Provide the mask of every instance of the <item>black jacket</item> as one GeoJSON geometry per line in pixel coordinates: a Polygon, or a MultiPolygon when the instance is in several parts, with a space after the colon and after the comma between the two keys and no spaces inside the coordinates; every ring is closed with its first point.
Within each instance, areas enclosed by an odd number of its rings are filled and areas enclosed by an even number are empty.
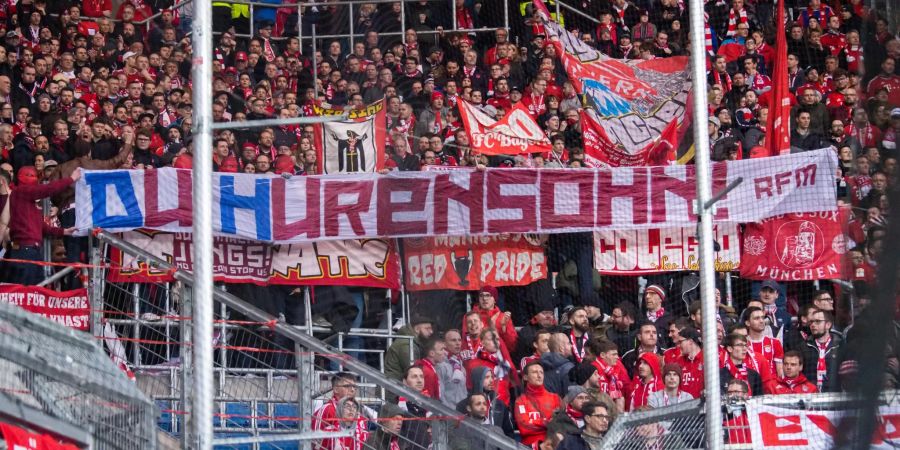
{"type": "MultiPolygon", "coordinates": [[[[748,382],[752,396],[758,396],[763,395],[763,387],[761,377],[758,372],[750,368],[747,368],[748,378],[748,382]]],[[[728,369],[723,366],[720,370],[720,379],[723,395],[726,391],[728,382],[734,378],[728,369]]]]}
{"type": "MultiPolygon", "coordinates": [[[[831,340],[825,353],[826,371],[825,380],[820,392],[840,392],[840,387],[839,378],[838,374],[840,363],[839,355],[841,346],[844,345],[843,338],[837,332],[831,331],[831,340]]],[[[816,376],[819,353],[815,340],[810,336],[801,347],[801,352],[803,356],[803,373],[810,382],[816,383],[817,378],[816,376]]]]}
{"type": "Polygon", "coordinates": [[[569,373],[575,366],[573,362],[557,353],[547,352],[541,355],[540,362],[545,372],[544,383],[544,387],[549,391],[561,396],[565,396],[571,382],[569,378],[569,373]]]}

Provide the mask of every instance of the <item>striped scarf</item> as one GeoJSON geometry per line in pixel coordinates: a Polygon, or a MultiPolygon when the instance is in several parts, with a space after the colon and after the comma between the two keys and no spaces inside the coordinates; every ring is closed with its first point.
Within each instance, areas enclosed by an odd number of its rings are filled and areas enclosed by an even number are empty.
{"type": "Polygon", "coordinates": [[[737,30],[737,23],[748,23],[748,19],[746,9],[744,8],[741,9],[737,15],[732,7],[729,11],[728,29],[726,35],[726,36],[731,37],[735,35],[737,30]]]}
{"type": "Polygon", "coordinates": [[[711,27],[709,23],[709,14],[704,11],[704,30],[705,46],[707,54],[711,57],[715,55],[713,40],[713,35],[711,27]]]}

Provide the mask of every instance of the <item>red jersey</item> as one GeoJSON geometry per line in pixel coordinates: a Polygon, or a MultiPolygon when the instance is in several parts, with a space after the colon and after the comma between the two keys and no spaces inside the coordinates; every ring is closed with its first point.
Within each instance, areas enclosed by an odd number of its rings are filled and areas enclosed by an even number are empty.
{"type": "Polygon", "coordinates": [[[682,356],[680,348],[678,345],[665,350],[663,354],[664,362],[666,364],[673,363],[677,363],[682,356]]]}
{"type": "Polygon", "coordinates": [[[684,354],[675,362],[682,367],[683,371],[682,380],[680,389],[690,394],[695,398],[699,398],[704,389],[703,356],[702,351],[699,351],[693,359],[684,354]]]}
{"type": "Polygon", "coordinates": [[[888,92],[888,102],[893,105],[900,105],[900,76],[894,75],[885,76],[880,74],[868,82],[866,93],[868,98],[872,98],[880,89],[885,88],[888,92]]]}
{"type": "Polygon", "coordinates": [[[828,49],[832,56],[836,56],[843,50],[846,48],[847,44],[846,36],[842,33],[830,30],[821,37],[821,42],[824,48],[828,49]]]}
{"type": "Polygon", "coordinates": [[[628,385],[630,384],[627,371],[622,364],[620,360],[617,360],[615,365],[608,365],[600,358],[598,358],[591,363],[596,367],[600,377],[599,380],[600,391],[607,393],[613,400],[620,398],[624,398],[628,385]]]}
{"type": "Polygon", "coordinates": [[[553,412],[561,406],[561,400],[559,396],[546,390],[543,385],[539,386],[533,386],[529,384],[525,388],[525,393],[516,399],[514,411],[515,423],[517,424],[523,444],[528,445],[544,440],[546,436],[547,426],[551,419],[553,412]]]}
{"type": "Polygon", "coordinates": [[[414,365],[420,365],[423,369],[425,385],[425,390],[427,390],[427,395],[432,398],[440,400],[440,379],[432,362],[426,358],[422,358],[414,363],[414,365]]]}
{"type": "Polygon", "coordinates": [[[784,352],[781,341],[769,336],[765,336],[759,341],[755,341],[748,337],[749,346],[748,350],[757,361],[764,363],[758,365],[761,378],[764,380],[772,378],[777,378],[776,364],[780,364],[783,360],[784,352]]]}

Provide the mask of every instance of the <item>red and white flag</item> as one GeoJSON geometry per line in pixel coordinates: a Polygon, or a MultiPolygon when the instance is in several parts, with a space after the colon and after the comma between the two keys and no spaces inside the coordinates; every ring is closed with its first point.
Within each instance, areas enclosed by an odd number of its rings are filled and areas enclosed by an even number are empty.
{"type": "Polygon", "coordinates": [[[775,55],[772,73],[773,77],[773,87],[771,92],[769,113],[767,119],[766,127],[768,131],[765,144],[770,156],[774,156],[790,152],[790,132],[789,127],[791,106],[787,72],[787,51],[786,36],[784,30],[785,19],[784,0],[778,0],[776,24],[779,25],[776,40],[775,55]]]}
{"type": "Polygon", "coordinates": [[[528,153],[549,152],[552,146],[549,140],[521,102],[515,104],[506,115],[499,120],[495,120],[470,103],[464,100],[459,100],[459,107],[461,119],[469,136],[472,149],[480,154],[495,155],[512,155],[528,153]]]}

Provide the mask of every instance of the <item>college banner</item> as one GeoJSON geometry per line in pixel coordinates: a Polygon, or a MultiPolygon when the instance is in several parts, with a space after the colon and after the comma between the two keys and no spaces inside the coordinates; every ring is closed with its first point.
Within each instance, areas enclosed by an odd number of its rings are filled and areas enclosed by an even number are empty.
{"type": "MultiPolygon", "coordinates": [[[[296,285],[341,285],[392,288],[399,288],[399,269],[398,260],[391,241],[382,239],[344,240],[272,245],[262,242],[220,237],[214,238],[213,262],[214,280],[218,282],[296,285]]],[[[193,271],[192,239],[190,233],[164,233],[146,230],[123,233],[123,239],[157,257],[169,262],[181,270],[193,271]]],[[[113,248],[110,256],[111,266],[107,279],[112,282],[166,282],[174,280],[171,273],[149,267],[145,262],[113,248]]]]}
{"type": "MultiPolygon", "coordinates": [[[[650,274],[673,271],[699,271],[697,227],[683,227],[679,228],[603,231],[594,233],[594,265],[596,270],[604,274],[631,275],[650,274]]],[[[715,242],[719,243],[720,251],[715,253],[715,270],[725,272],[735,271],[740,265],[740,249],[739,226],[735,224],[720,224],[714,226],[713,230],[715,242]]]]}
{"type": "Polygon", "coordinates": [[[741,277],[752,279],[773,279],[781,281],[816,280],[841,278],[842,258],[847,249],[844,226],[847,222],[849,213],[846,207],[834,211],[790,214],[776,216],[757,223],[747,223],[743,239],[743,256],[741,268],[741,277]]]}
{"type": "MultiPolygon", "coordinates": [[[[375,172],[384,168],[386,134],[384,100],[380,100],[362,109],[348,111],[348,120],[337,122],[328,122],[314,125],[314,140],[318,155],[319,172],[325,174],[367,172],[375,172]]],[[[343,110],[321,108],[317,106],[313,111],[318,115],[323,116],[345,114],[343,110]]]]}
{"type": "Polygon", "coordinates": [[[459,100],[459,107],[461,120],[469,136],[472,149],[480,154],[495,155],[511,155],[541,152],[550,152],[551,144],[541,128],[524,108],[520,102],[515,105],[499,120],[495,120],[470,103],[464,100],[459,100]]]}
{"type": "Polygon", "coordinates": [[[404,262],[406,286],[410,291],[444,289],[467,290],[478,290],[485,286],[517,286],[526,285],[546,277],[548,272],[544,250],[545,236],[529,234],[505,234],[494,236],[472,237],[433,237],[404,239],[404,262]]]}
{"type": "MultiPolygon", "coordinates": [[[[835,447],[837,437],[847,437],[847,426],[842,426],[842,421],[846,419],[851,427],[855,424],[859,410],[849,406],[844,411],[826,410],[806,410],[768,405],[754,399],[747,402],[747,410],[753,447],[775,450],[793,450],[797,449],[820,450],[829,450],[835,447]]],[[[900,444],[900,407],[892,402],[880,404],[875,421],[875,429],[869,449],[897,449],[900,444]]]]}
{"type": "MultiPolygon", "coordinates": [[[[440,236],[468,236],[507,233],[550,233],[696,226],[692,205],[695,199],[695,167],[675,165],[602,169],[501,169],[343,174],[338,176],[296,176],[289,179],[272,175],[213,173],[211,191],[213,233],[225,237],[280,243],[349,239],[440,236]]],[[[835,177],[837,161],[834,151],[824,150],[767,158],[721,162],[712,165],[712,192],[717,192],[740,177],[743,181],[717,203],[716,222],[749,223],[780,214],[835,210],[836,200],[835,177]]],[[[192,188],[190,170],[166,168],[152,171],[86,171],[76,185],[76,227],[82,236],[98,226],[112,232],[143,228],[173,232],[191,231],[192,188]]]]}
{"type": "Polygon", "coordinates": [[[90,329],[90,306],[88,296],[85,288],[61,292],[42,287],[11,284],[0,284],[0,302],[16,305],[29,312],[40,315],[59,324],[77,330],[86,331],[90,329]]]}
{"type": "Polygon", "coordinates": [[[692,89],[689,58],[682,56],[644,60],[615,59],[605,55],[550,19],[549,11],[541,0],[534,0],[535,7],[541,12],[548,39],[555,46],[561,62],[577,92],[584,95],[590,106],[582,113],[583,137],[586,163],[591,167],[657,165],[673,161],[681,138],[689,129],[690,121],[688,112],[692,89]]]}

